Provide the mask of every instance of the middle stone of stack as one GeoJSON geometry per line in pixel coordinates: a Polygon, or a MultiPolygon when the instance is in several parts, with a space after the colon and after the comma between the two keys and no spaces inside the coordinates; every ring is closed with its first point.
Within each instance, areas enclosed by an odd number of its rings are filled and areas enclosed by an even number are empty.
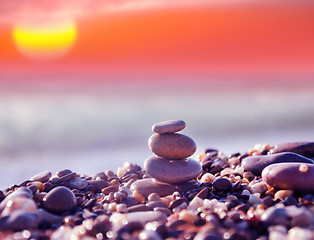
{"type": "Polygon", "coordinates": [[[199,175],[202,169],[199,163],[193,159],[187,158],[194,154],[196,150],[196,145],[192,138],[185,135],[177,133],[175,132],[182,130],[182,128],[177,128],[173,127],[173,123],[163,122],[153,126],[153,130],[155,133],[149,138],[148,143],[149,147],[153,153],[157,155],[149,158],[145,161],[144,166],[145,171],[152,177],[161,182],[172,184],[183,183],[195,178],[199,175]],[[163,127],[167,124],[168,128],[163,127]]]}

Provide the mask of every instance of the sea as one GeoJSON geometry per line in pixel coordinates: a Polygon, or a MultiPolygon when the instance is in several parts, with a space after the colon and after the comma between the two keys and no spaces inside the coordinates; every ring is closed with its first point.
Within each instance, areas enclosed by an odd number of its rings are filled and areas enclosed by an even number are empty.
{"type": "Polygon", "coordinates": [[[257,144],[267,143],[271,145],[284,142],[307,141],[314,141],[314,85],[311,81],[299,83],[297,78],[292,81],[279,80],[274,77],[265,79],[228,80],[162,79],[131,81],[123,80],[101,81],[79,81],[63,79],[49,79],[41,82],[13,85],[1,84],[0,97],[0,190],[28,179],[39,172],[48,170],[54,174],[61,169],[70,169],[75,172],[92,176],[102,171],[111,170],[115,171],[127,161],[142,166],[145,160],[152,155],[147,143],[148,138],[153,134],[151,130],[152,125],[158,122],[173,119],[183,119],[186,123],[186,128],[181,132],[193,138],[197,145],[197,150],[192,159],[207,148],[215,148],[226,154],[238,152],[243,153],[257,144]]]}

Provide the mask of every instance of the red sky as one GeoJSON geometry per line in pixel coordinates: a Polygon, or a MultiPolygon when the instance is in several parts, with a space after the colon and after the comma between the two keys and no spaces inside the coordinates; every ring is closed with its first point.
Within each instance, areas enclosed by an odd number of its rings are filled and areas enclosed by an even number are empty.
{"type": "Polygon", "coordinates": [[[212,74],[270,74],[310,76],[314,75],[314,4],[307,2],[300,4],[297,0],[293,3],[251,3],[247,2],[239,4],[201,5],[192,7],[152,8],[140,11],[136,10],[109,14],[100,14],[76,19],[78,33],[77,40],[71,51],[65,56],[59,59],[46,61],[32,60],[19,53],[12,39],[12,24],[6,24],[0,25],[0,72],[2,76],[37,75],[61,75],[68,74],[72,76],[89,75],[113,75],[124,76],[142,74],[162,74],[210,76],[212,74]]]}

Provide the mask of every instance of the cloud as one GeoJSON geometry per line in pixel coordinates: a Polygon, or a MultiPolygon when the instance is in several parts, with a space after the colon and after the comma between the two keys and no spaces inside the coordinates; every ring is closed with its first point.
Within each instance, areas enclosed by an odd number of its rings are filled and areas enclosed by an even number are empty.
{"type": "Polygon", "coordinates": [[[67,18],[74,19],[91,16],[98,14],[109,14],[112,12],[126,11],[139,10],[143,10],[151,8],[168,7],[198,4],[206,4],[216,2],[216,0],[196,0],[192,1],[184,0],[109,0],[32,0],[0,0],[0,24],[12,24],[31,21],[41,21],[59,19],[67,18]]]}

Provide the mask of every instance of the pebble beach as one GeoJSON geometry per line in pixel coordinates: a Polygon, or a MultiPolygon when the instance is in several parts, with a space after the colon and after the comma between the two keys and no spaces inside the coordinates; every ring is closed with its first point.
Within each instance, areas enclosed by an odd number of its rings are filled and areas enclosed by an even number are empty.
{"type": "Polygon", "coordinates": [[[126,162],[115,171],[111,169],[103,170],[90,176],[65,169],[53,173],[48,169],[0,191],[0,239],[119,239],[232,239],[256,239],[263,240],[288,239],[300,239],[309,240],[314,239],[314,161],[314,143],[306,141],[302,142],[285,142],[274,144],[258,144],[244,152],[235,152],[231,154],[225,154],[222,149],[216,149],[210,146],[203,151],[196,151],[196,142],[184,132],[190,127],[182,120],[171,120],[154,124],[152,128],[153,132],[147,143],[152,156],[143,161],[143,167],[131,162],[126,162]]]}

